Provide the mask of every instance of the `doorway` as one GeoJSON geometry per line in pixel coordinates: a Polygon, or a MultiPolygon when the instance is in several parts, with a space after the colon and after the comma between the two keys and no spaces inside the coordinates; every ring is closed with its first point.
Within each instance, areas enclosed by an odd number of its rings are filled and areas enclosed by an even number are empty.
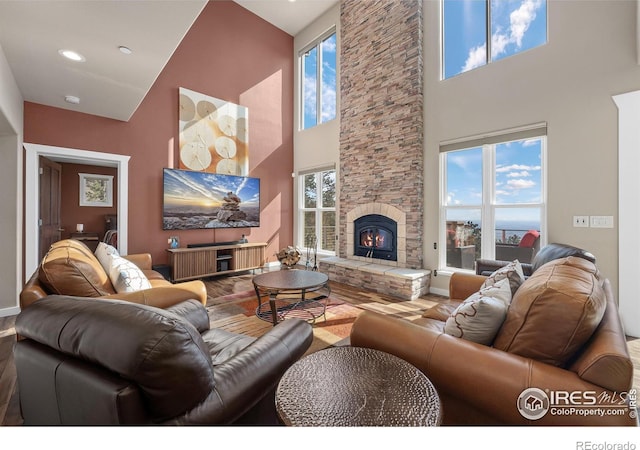
{"type": "Polygon", "coordinates": [[[113,167],[117,169],[118,197],[117,207],[118,225],[118,246],[121,253],[127,255],[128,232],[127,228],[128,218],[128,164],[130,156],[42,145],[38,144],[24,143],[25,155],[25,277],[29,277],[36,269],[40,261],[39,256],[39,189],[40,185],[39,166],[39,158],[43,156],[56,161],[100,166],[113,167]]]}
{"type": "Polygon", "coordinates": [[[43,260],[42,259],[52,244],[60,239],[62,230],[61,225],[61,165],[43,156],[39,156],[39,219],[40,223],[38,239],[39,241],[39,260],[43,260]]]}

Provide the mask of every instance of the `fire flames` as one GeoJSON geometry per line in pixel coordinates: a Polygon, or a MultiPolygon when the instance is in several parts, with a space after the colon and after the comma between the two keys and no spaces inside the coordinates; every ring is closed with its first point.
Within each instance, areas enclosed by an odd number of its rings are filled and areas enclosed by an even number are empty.
{"type": "Polygon", "coordinates": [[[379,248],[384,245],[384,235],[380,234],[380,233],[369,230],[361,234],[361,245],[368,247],[374,247],[379,248]]]}

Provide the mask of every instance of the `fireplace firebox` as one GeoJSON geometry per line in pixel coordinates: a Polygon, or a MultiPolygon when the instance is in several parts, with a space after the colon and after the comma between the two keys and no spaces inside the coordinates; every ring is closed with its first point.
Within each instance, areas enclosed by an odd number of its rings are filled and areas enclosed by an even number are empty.
{"type": "Polygon", "coordinates": [[[397,261],[397,222],[387,217],[376,214],[371,214],[360,217],[354,221],[354,256],[360,256],[393,261],[397,261]]]}

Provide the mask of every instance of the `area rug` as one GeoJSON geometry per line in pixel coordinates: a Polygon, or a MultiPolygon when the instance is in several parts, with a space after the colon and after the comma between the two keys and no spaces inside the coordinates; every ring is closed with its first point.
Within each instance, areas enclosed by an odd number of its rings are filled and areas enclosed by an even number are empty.
{"type": "MultiPolygon", "coordinates": [[[[214,299],[210,298],[207,305],[211,326],[224,329],[228,331],[259,337],[268,331],[273,326],[271,322],[255,316],[258,303],[255,292],[250,290],[214,299]]],[[[319,317],[314,322],[309,315],[309,322],[313,325],[314,339],[308,353],[333,345],[349,336],[353,322],[362,309],[353,306],[341,301],[330,298],[321,299],[325,306],[325,314],[319,317]]],[[[319,311],[314,311],[317,316],[319,311]]]]}
{"type": "MultiPolygon", "coordinates": [[[[313,327],[314,340],[307,354],[334,345],[342,345],[348,342],[348,337],[356,317],[365,310],[370,310],[396,317],[410,319],[419,317],[425,309],[435,304],[427,300],[415,301],[405,301],[397,299],[387,299],[383,301],[377,295],[374,299],[360,294],[357,299],[338,294],[333,295],[321,300],[326,307],[325,314],[314,320],[309,320],[313,327]],[[350,302],[343,300],[349,298],[350,302]]],[[[256,316],[258,301],[254,290],[246,290],[215,298],[210,295],[207,305],[211,326],[256,337],[263,335],[272,327],[271,321],[262,319],[256,316]]],[[[268,299],[262,299],[263,304],[268,299]]]]}

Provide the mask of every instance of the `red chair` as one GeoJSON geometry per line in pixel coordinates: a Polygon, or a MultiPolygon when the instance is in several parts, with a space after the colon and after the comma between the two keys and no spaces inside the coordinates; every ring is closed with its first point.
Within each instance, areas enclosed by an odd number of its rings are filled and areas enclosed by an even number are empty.
{"type": "Polygon", "coordinates": [[[508,244],[502,243],[496,244],[496,260],[507,261],[512,261],[517,259],[522,263],[529,263],[532,261],[539,249],[540,237],[539,231],[535,230],[528,230],[523,236],[518,244],[508,244]]]}

